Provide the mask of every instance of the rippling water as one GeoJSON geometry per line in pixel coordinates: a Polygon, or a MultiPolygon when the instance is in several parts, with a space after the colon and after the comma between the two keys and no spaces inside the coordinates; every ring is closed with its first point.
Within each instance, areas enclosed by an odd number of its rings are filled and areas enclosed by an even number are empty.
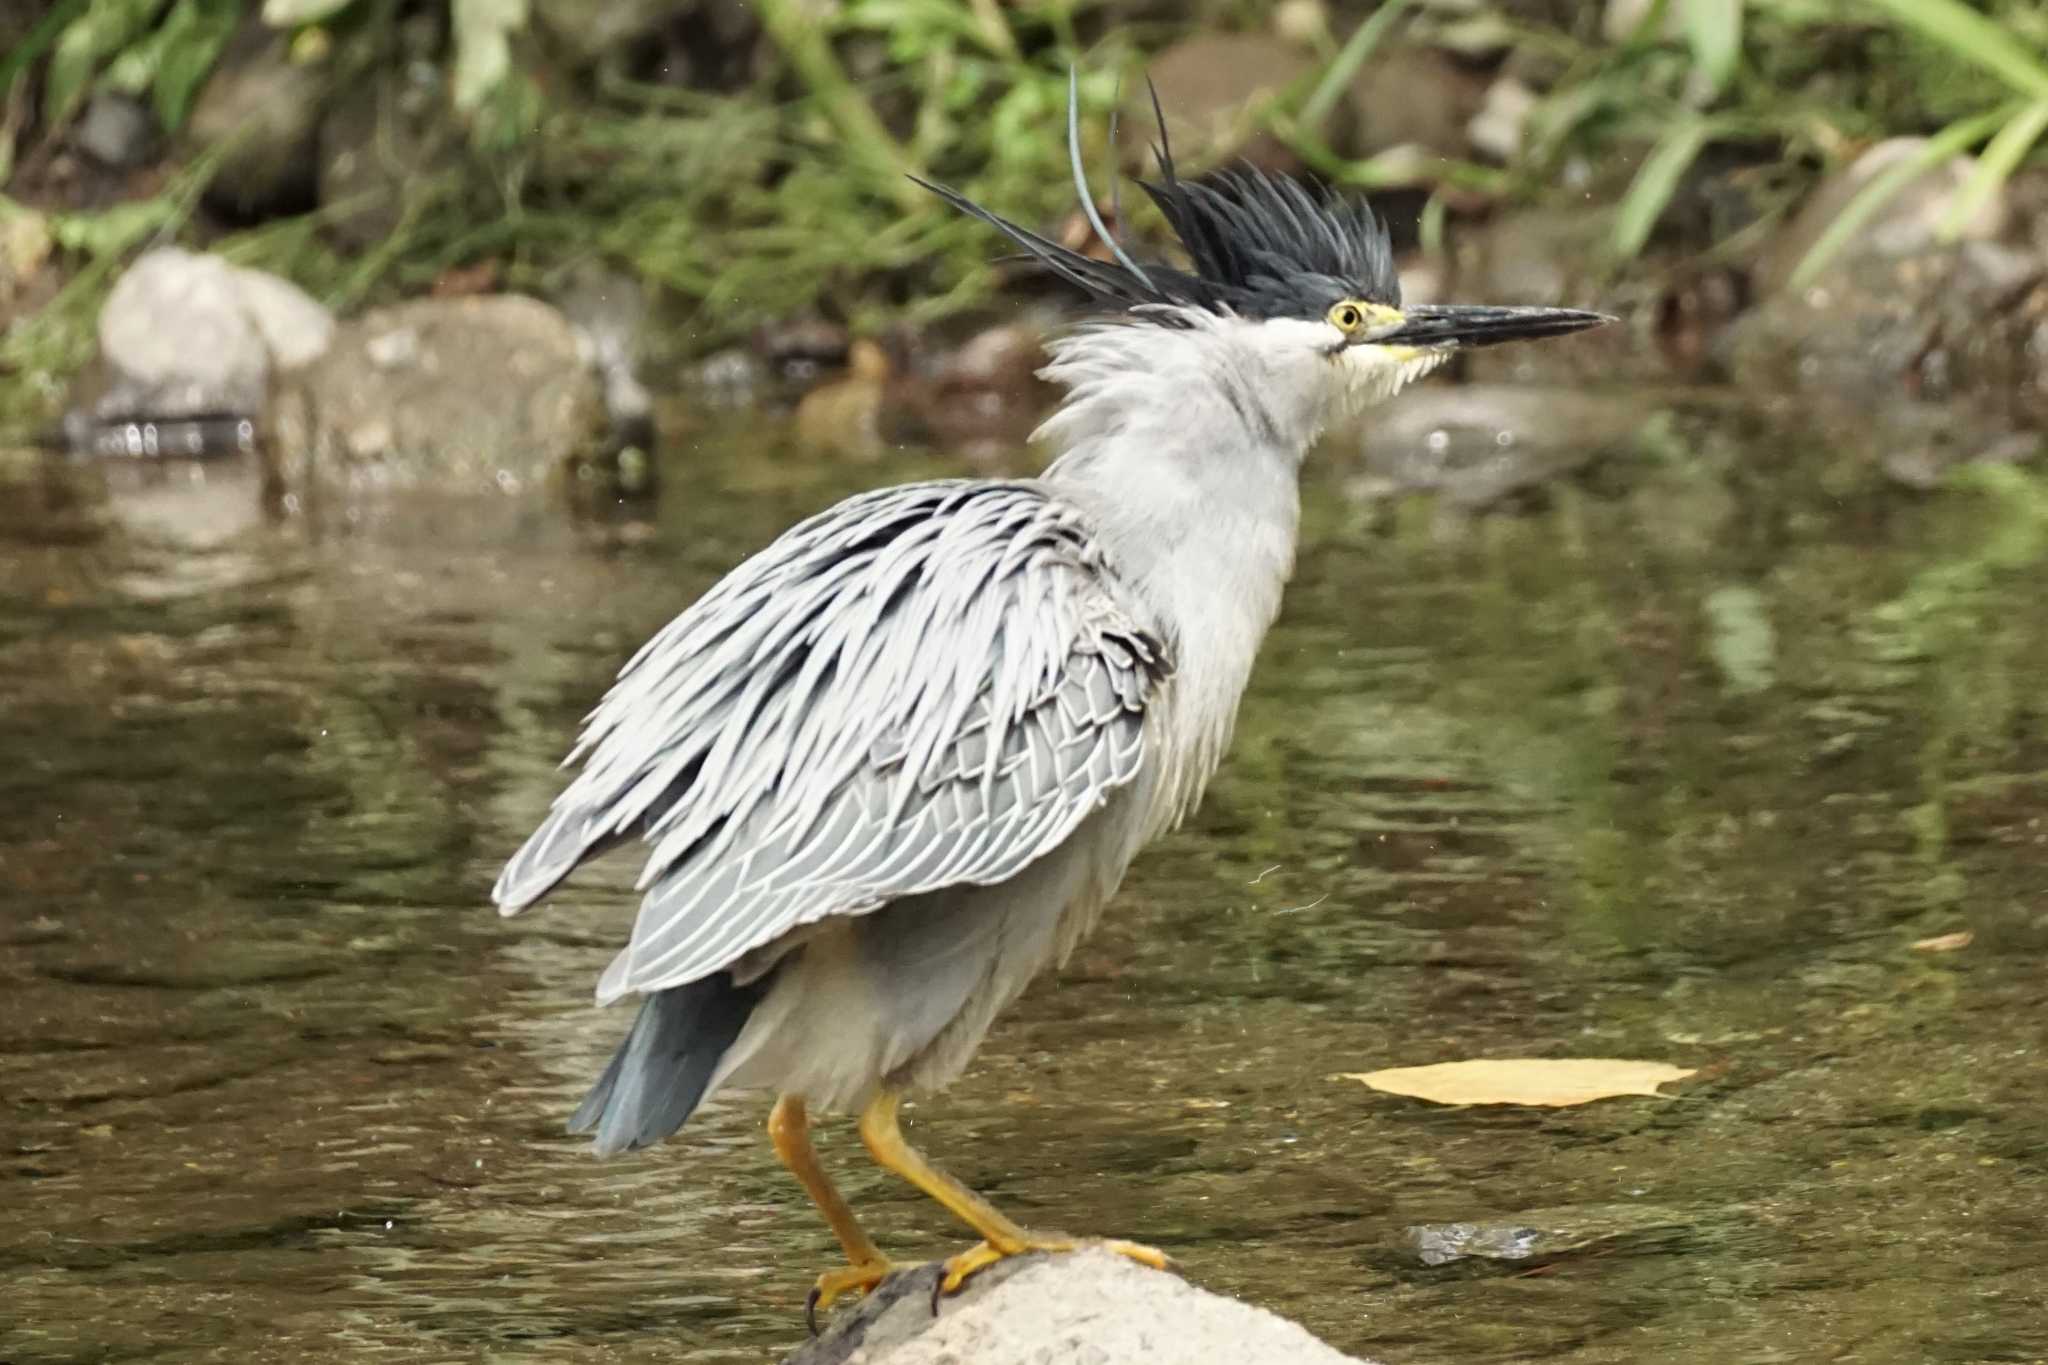
{"type": "MultiPolygon", "coordinates": [[[[1246,703],[1236,751],[1199,818],[1140,862],[1100,935],[999,1024],[965,1082],[909,1111],[911,1136],[1023,1220],[1157,1242],[1198,1282],[1295,1316],[1340,1347],[1393,1362],[2020,1361],[2048,1351],[2048,486],[2002,473],[1928,499],[1881,490],[1779,434],[1724,422],[1692,433],[1685,457],[1560,489],[1521,514],[1448,524],[1415,503],[1361,511],[1326,471],[1311,483],[1300,575],[1246,703]],[[1341,1073],[1475,1056],[1645,1056],[1700,1069],[1674,1096],[1558,1111],[1444,1109],[1370,1092],[1341,1073]],[[1450,1221],[1537,1229],[1539,1256],[1424,1267],[1405,1230],[1450,1221]],[[1923,953],[1914,942],[1967,929],[1966,949],[1923,953]]],[[[635,644],[786,522],[860,486],[942,471],[933,464],[845,469],[715,435],[677,449],[655,533],[621,541],[534,519],[396,513],[337,540],[261,532],[216,547],[0,541],[0,1359],[12,1361],[391,1359],[764,1360],[799,1341],[804,1291],[837,1250],[767,1149],[758,1099],[729,1096],[657,1150],[600,1163],[559,1127],[629,1020],[587,1002],[631,915],[630,858],[514,922],[489,912],[487,885],[550,799],[573,727],[635,644]]],[[[821,1144],[881,1242],[908,1258],[963,1243],[942,1212],[868,1166],[845,1125],[824,1125],[821,1144]]]]}

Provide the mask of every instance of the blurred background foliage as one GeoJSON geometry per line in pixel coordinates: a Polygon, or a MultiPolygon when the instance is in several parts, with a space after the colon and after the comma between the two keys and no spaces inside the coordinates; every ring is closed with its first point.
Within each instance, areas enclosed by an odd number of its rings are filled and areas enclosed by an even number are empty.
{"type": "Polygon", "coordinates": [[[1662,240],[1699,254],[1741,251],[1829,171],[1890,135],[1932,135],[1916,153],[1863,184],[1801,260],[1805,280],[1888,195],[1943,158],[1977,152],[1972,182],[1952,207],[1952,228],[2031,159],[2048,124],[2048,7],[2025,0],[1732,0],[1411,0],[1163,5],[1141,0],[759,0],[755,5],[566,0],[59,0],[39,16],[0,20],[0,237],[16,273],[39,252],[60,262],[67,284],[8,328],[0,365],[50,374],[83,357],[93,307],[115,263],[145,241],[195,236],[233,259],[286,273],[338,307],[430,287],[449,272],[489,259],[506,283],[527,288],[592,253],[663,288],[680,310],[679,346],[709,347],[767,319],[817,309],[862,326],[942,314],[985,297],[998,277],[985,231],[925,204],[903,172],[934,175],[1028,223],[1055,231],[1074,205],[1062,134],[1068,73],[1078,63],[1091,163],[1108,170],[1111,105],[1135,114],[1145,71],[1193,34],[1274,34],[1306,56],[1300,72],[1254,111],[1255,132],[1328,181],[1407,194],[1418,208],[1395,225],[1413,247],[1441,251],[1449,226],[1517,206],[1587,200],[1603,206],[1602,269],[1619,271],[1662,240]],[[1380,146],[1338,129],[1345,98],[1423,52],[1488,89],[1470,146],[1380,146]],[[110,109],[126,112],[137,148],[101,148],[118,175],[78,173],[62,149],[123,138],[110,109]],[[312,171],[247,166],[298,137],[312,171]],[[260,74],[214,98],[232,66],[260,74]]]}

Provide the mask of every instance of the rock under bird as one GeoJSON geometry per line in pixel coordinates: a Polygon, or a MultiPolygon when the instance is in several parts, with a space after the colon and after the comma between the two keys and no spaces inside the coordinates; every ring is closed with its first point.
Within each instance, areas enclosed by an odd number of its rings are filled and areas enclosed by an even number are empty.
{"type": "MultiPolygon", "coordinates": [[[[591,715],[569,760],[582,768],[499,878],[493,896],[506,916],[537,902],[585,861],[630,840],[648,849],[631,939],[600,978],[599,1003],[639,996],[638,1018],[569,1126],[612,1154],[671,1136],[714,1091],[746,1087],[774,1095],[768,1134],[843,1246],[849,1264],[817,1277],[811,1306],[876,1285],[892,1268],[823,1170],[808,1137],[813,1110],[852,1111],[871,1157],[948,1208],[982,1240],[944,1263],[944,1292],[1002,1257],[1080,1244],[1012,1221],[908,1145],[898,1125],[903,1096],[944,1086],[964,1070],[998,1013],[1090,932],[1139,849],[1192,810],[1227,750],[1238,705],[1296,557],[1299,467],[1324,429],[1441,365],[1460,348],[1565,334],[1612,320],[1592,311],[1532,307],[1403,306],[1387,233],[1367,205],[1249,169],[1191,181],[1177,177],[1161,124],[1157,181],[1143,186],[1186,256],[1184,264],[1136,260],[1100,221],[1080,166],[1072,98],[1068,130],[1078,194],[1111,260],[1074,253],[937,184],[937,196],[994,228],[1109,312],[1054,341],[1043,375],[1066,393],[1036,437],[1058,454],[1039,478],[921,482],[856,496],[797,525],[737,568],[641,648],[591,715]]],[[[1166,1258],[1152,1247],[1109,1241],[1111,1249],[1156,1267],[1166,1258]]]]}

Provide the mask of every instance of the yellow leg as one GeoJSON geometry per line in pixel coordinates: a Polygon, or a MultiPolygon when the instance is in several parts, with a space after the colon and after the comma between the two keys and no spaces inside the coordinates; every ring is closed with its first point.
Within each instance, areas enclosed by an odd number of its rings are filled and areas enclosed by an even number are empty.
{"type": "Polygon", "coordinates": [[[850,1263],[847,1268],[820,1274],[806,1308],[815,1332],[815,1312],[851,1290],[869,1291],[889,1273],[893,1266],[862,1229],[852,1210],[823,1169],[810,1141],[807,1113],[801,1096],[783,1095],[773,1107],[767,1128],[777,1157],[800,1182],[839,1241],[850,1263]]]}
{"type": "Polygon", "coordinates": [[[899,1175],[954,1214],[984,1239],[979,1245],[947,1260],[936,1293],[954,1293],[971,1275],[1003,1259],[1028,1252],[1068,1252],[1085,1245],[1099,1246],[1156,1269],[1165,1269],[1169,1258],[1154,1248],[1130,1242],[1075,1238],[1064,1234],[1031,1232],[1008,1218],[979,1195],[926,1159],[903,1139],[899,1124],[900,1092],[884,1090],[862,1111],[858,1127],[864,1143],[877,1163],[899,1175]]]}

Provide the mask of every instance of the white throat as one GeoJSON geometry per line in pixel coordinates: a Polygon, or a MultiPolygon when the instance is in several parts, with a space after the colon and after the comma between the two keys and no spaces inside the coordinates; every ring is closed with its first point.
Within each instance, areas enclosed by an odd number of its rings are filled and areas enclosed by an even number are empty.
{"type": "Polygon", "coordinates": [[[1158,621],[1172,625],[1167,646],[1178,667],[1160,723],[1177,732],[1160,750],[1177,761],[1161,775],[1151,826],[1170,823],[1192,807],[1227,746],[1239,700],[1294,563],[1299,516],[1298,469],[1323,427],[1357,405],[1390,394],[1405,381],[1400,365],[1368,367],[1350,353],[1335,351],[1314,323],[1253,322],[1189,309],[1171,324],[1143,321],[1085,326],[1057,343],[1043,377],[1068,389],[1064,403],[1036,434],[1060,452],[1044,478],[1091,515],[1116,572],[1158,621]]]}

